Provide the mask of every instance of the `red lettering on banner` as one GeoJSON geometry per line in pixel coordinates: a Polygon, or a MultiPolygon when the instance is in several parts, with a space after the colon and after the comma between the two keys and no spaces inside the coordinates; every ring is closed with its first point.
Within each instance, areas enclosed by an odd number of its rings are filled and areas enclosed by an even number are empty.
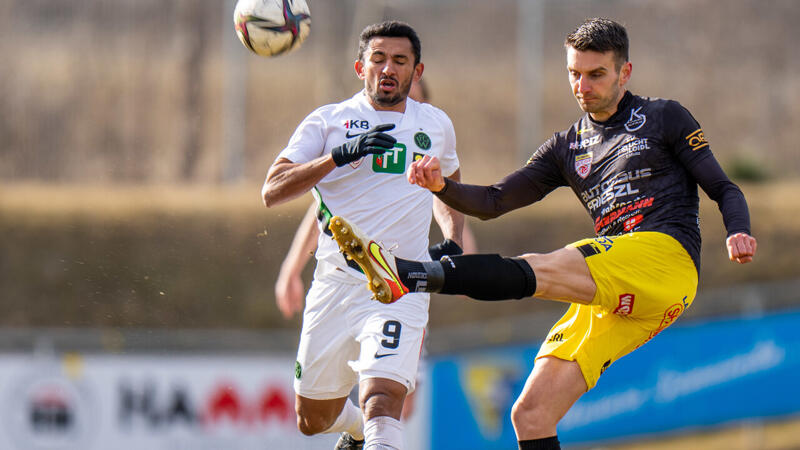
{"type": "MultiPolygon", "coordinates": [[[[120,412],[119,421],[126,426],[141,425],[152,427],[198,425],[210,430],[217,427],[228,427],[232,426],[246,428],[270,427],[279,424],[283,427],[292,425],[295,419],[292,389],[282,382],[273,382],[261,383],[262,388],[256,393],[228,380],[221,380],[201,392],[189,390],[183,385],[174,386],[165,390],[157,389],[155,385],[146,383],[139,387],[127,382],[121,383],[119,391],[120,412]],[[193,396],[201,396],[200,401],[193,401],[193,396]]],[[[58,405],[58,397],[48,393],[48,395],[38,395],[35,400],[36,404],[53,410],[58,405]]]]}
{"type": "Polygon", "coordinates": [[[259,416],[260,420],[264,422],[268,422],[271,416],[275,416],[282,421],[289,421],[294,419],[295,413],[288,399],[283,391],[275,388],[270,388],[265,391],[261,398],[259,416]]]}
{"type": "Polygon", "coordinates": [[[254,426],[254,422],[267,423],[274,421],[289,422],[294,420],[295,416],[293,406],[287,393],[278,386],[267,386],[256,401],[247,402],[231,384],[222,384],[212,393],[207,404],[207,413],[203,415],[205,424],[220,422],[226,420],[232,423],[240,423],[254,426]]]}
{"type": "Polygon", "coordinates": [[[213,392],[209,401],[208,413],[205,417],[210,421],[215,422],[227,417],[229,419],[234,422],[244,419],[243,408],[238,394],[234,388],[228,384],[224,384],[217,388],[217,392],[213,392]]]}

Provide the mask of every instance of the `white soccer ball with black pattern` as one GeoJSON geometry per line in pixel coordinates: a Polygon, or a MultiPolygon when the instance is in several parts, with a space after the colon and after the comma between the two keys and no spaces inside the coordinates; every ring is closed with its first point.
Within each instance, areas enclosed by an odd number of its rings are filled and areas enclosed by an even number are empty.
{"type": "Polygon", "coordinates": [[[239,39],[248,49],[261,56],[274,56],[287,53],[299,48],[310,32],[311,17],[309,8],[306,0],[238,0],[234,12],[234,19],[235,29],[239,39]]]}

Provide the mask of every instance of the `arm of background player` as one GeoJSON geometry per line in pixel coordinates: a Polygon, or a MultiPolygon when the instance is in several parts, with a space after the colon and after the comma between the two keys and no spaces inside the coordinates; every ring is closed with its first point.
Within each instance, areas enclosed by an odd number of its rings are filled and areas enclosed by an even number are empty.
{"type": "Polygon", "coordinates": [[[476,253],[478,252],[477,241],[469,223],[465,221],[464,224],[462,234],[462,249],[465,254],[476,253]]]}
{"type": "Polygon", "coordinates": [[[262,196],[265,206],[270,207],[275,206],[293,199],[307,192],[336,167],[331,155],[327,154],[305,163],[297,164],[285,158],[278,158],[269,169],[265,182],[262,188],[262,196]]]}
{"type": "Polygon", "coordinates": [[[288,319],[302,311],[305,289],[301,275],[303,270],[317,245],[319,230],[316,224],[316,205],[312,204],[299,225],[289,250],[281,266],[278,278],[275,285],[276,304],[284,317],[288,319]]]}
{"type": "MultiPolygon", "coordinates": [[[[450,239],[463,248],[463,239],[462,234],[464,226],[464,216],[459,212],[447,206],[440,200],[434,196],[433,203],[433,216],[440,228],[445,239],[450,239]]],[[[447,178],[456,181],[460,181],[460,169],[456,169],[456,171],[447,178]]]]}

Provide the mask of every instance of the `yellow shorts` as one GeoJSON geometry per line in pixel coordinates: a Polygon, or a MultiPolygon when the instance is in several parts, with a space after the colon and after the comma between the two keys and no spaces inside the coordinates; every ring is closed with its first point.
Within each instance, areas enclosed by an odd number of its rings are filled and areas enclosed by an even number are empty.
{"type": "Polygon", "coordinates": [[[594,387],[600,375],[615,361],[644,344],[675,321],[693,301],[698,283],[697,272],[692,259],[680,243],[670,236],[659,232],[634,232],[619,236],[590,238],[567,245],[582,252],[597,288],[592,304],[585,305],[573,303],[565,314],[552,328],[537,355],[537,359],[547,355],[578,363],[589,389],[594,387]]]}

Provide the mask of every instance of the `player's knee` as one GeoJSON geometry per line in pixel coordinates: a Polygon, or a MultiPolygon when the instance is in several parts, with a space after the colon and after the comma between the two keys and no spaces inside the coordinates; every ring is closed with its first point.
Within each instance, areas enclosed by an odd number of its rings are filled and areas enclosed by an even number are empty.
{"type": "Polygon", "coordinates": [[[511,416],[512,424],[517,428],[519,424],[526,423],[528,418],[528,411],[519,398],[513,405],[511,411],[511,416]]]}
{"type": "Polygon", "coordinates": [[[323,432],[331,426],[332,422],[329,418],[323,416],[322,414],[298,408],[296,411],[297,413],[297,426],[299,431],[303,434],[307,436],[318,434],[323,432]]]}
{"type": "Polygon", "coordinates": [[[513,404],[511,412],[511,417],[512,423],[517,430],[524,428],[528,429],[535,428],[543,428],[551,426],[547,413],[541,405],[537,405],[520,398],[513,404]]]}
{"type": "Polygon", "coordinates": [[[320,422],[306,417],[302,417],[298,415],[297,422],[297,426],[299,431],[306,436],[311,436],[323,432],[327,427],[322,426],[320,422]]]}

